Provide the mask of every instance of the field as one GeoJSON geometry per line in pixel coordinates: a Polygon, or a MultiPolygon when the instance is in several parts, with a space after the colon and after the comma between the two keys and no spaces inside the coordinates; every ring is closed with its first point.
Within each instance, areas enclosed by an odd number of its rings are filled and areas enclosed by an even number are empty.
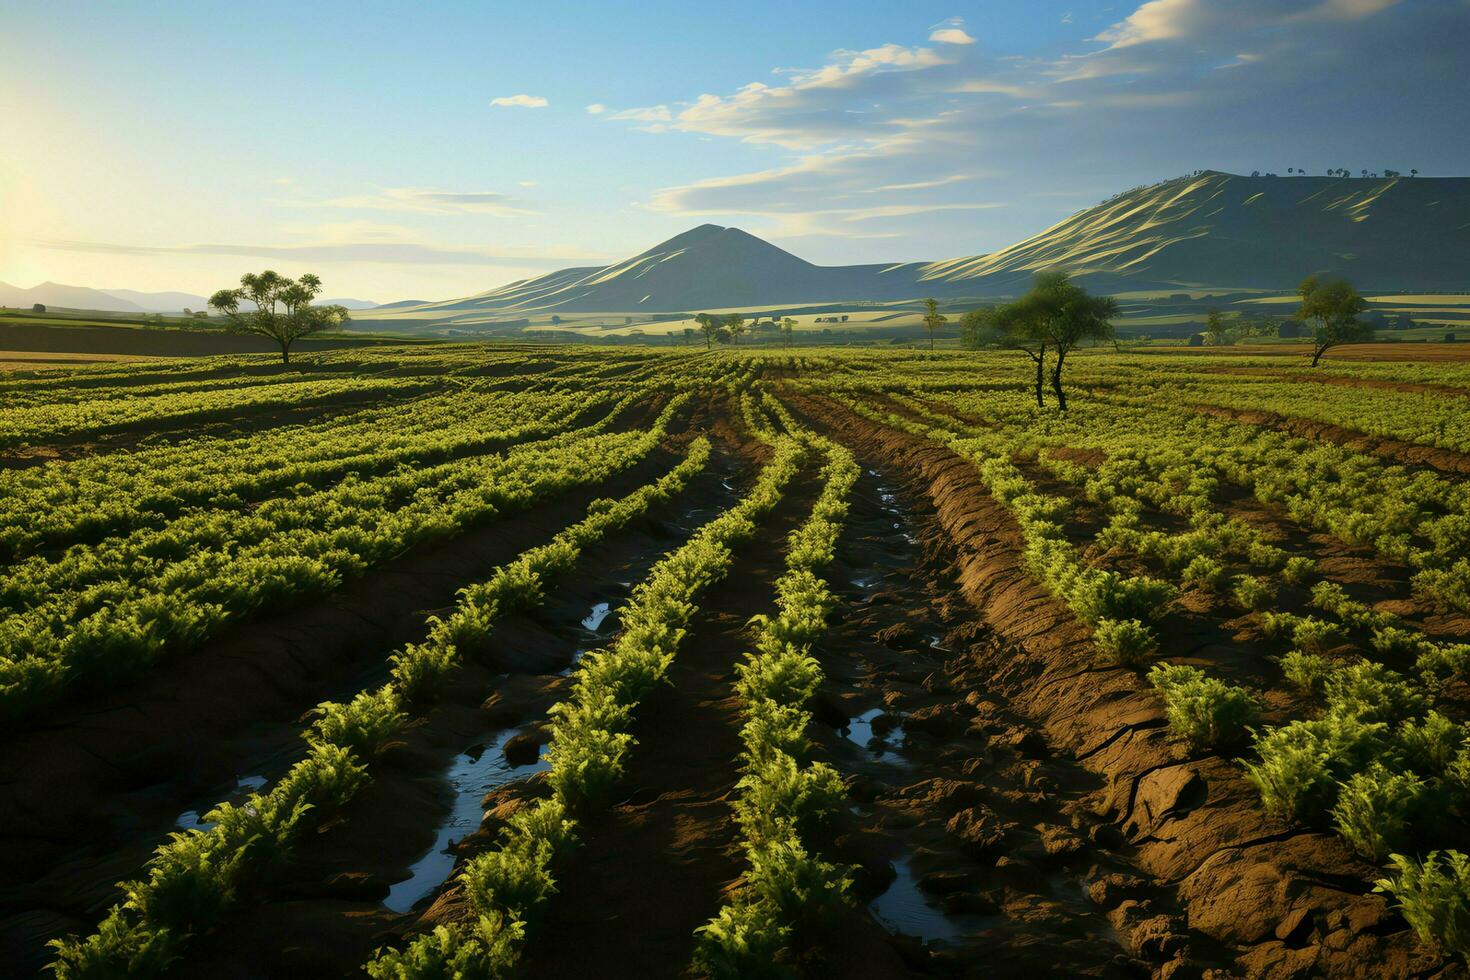
{"type": "Polygon", "coordinates": [[[1314,370],[1278,353],[1077,352],[1068,361],[1069,412],[1034,402],[1024,354],[1004,352],[418,344],[304,353],[287,369],[259,355],[95,365],[0,375],[0,834],[0,957],[10,975],[220,977],[1120,977],[1462,977],[1470,933],[1470,362],[1331,358],[1314,370]]]}

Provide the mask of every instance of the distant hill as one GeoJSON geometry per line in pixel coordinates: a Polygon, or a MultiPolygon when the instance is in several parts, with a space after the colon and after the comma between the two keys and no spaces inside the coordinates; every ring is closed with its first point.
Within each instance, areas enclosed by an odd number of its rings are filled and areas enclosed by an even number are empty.
{"type": "Polygon", "coordinates": [[[26,309],[37,303],[50,307],[96,310],[106,310],[137,313],[146,311],[143,307],[129,300],[97,289],[46,282],[30,288],[22,288],[0,281],[0,306],[26,309]]]}
{"type": "MultiPolygon", "coordinates": [[[[128,289],[98,289],[46,282],[26,290],[0,281],[0,307],[28,308],[37,303],[60,309],[89,310],[131,313],[152,313],[179,314],[186,308],[196,311],[207,310],[207,299],[199,295],[176,291],[146,292],[128,289]]],[[[353,311],[372,310],[378,305],[371,301],[349,298],[318,299],[318,305],[339,304],[353,311]]]]}
{"type": "Polygon", "coordinates": [[[1244,177],[1210,171],[1127,192],[1080,212],[1033,237],[997,252],[934,263],[923,268],[920,280],[929,288],[970,286],[976,294],[1015,292],[1039,269],[1061,267],[1094,280],[1094,288],[1134,288],[1156,286],[1218,286],[1273,289],[1290,288],[1312,272],[1344,276],[1361,289],[1427,291],[1470,288],[1470,178],[1412,178],[1244,177]]]}
{"type": "Polygon", "coordinates": [[[422,319],[444,324],[572,313],[660,313],[784,305],[1012,295],[1024,290],[1036,271],[1060,266],[1080,276],[1095,291],[1213,287],[1288,290],[1312,272],[1346,276],[1362,290],[1430,291],[1470,287],[1470,178],[1388,178],[1244,177],[1208,171],[1132,190],[1077,213],[1034,237],[1000,251],[937,262],[824,267],[815,265],[739,229],[704,224],[612,266],[569,268],[457,300],[378,307],[386,319],[422,319]]]}
{"type": "Polygon", "coordinates": [[[852,300],[902,299],[914,295],[918,266],[863,265],[827,267],[815,265],[741,230],[706,224],[687,231],[624,261],[609,266],[570,268],[461,299],[408,306],[393,304],[395,316],[451,319],[460,314],[520,316],[550,312],[676,312],[783,303],[789,304],[852,300]]]}

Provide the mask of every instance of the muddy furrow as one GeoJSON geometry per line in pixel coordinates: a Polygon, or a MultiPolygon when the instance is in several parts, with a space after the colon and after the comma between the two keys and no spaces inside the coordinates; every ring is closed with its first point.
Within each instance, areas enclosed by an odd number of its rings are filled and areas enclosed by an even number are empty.
{"type": "MultiPolygon", "coordinates": [[[[955,551],[954,571],[961,589],[995,640],[971,649],[972,663],[1017,713],[1039,728],[1052,752],[1077,759],[1103,781],[1090,805],[1133,843],[1136,866],[1158,886],[1176,886],[1187,932],[1202,938],[1199,948],[1158,951],[1212,960],[1209,944],[1254,976],[1417,976],[1437,969],[1439,960],[1416,950],[1411,934],[1382,897],[1368,893],[1377,869],[1352,857],[1339,840],[1321,834],[1285,834],[1287,828],[1267,819],[1236,764],[1216,756],[1193,758],[1161,727],[1162,707],[1138,674],[1124,670],[1083,671],[1093,655],[1088,630],[1020,568],[1020,535],[1003,508],[989,496],[972,465],[944,447],[867,422],[829,400],[797,399],[802,407],[855,449],[909,476],[913,489],[932,500],[939,524],[955,551]],[[1354,882],[1353,890],[1320,887],[1323,880],[1354,882]]],[[[1138,949],[1160,926],[1151,905],[1103,888],[1100,901],[1131,946],[1138,949]]]]}
{"type": "Polygon", "coordinates": [[[378,760],[375,781],[342,813],[342,821],[296,852],[280,880],[194,944],[174,975],[228,978],[357,976],[375,948],[398,941],[453,873],[460,842],[479,830],[486,793],[523,782],[544,768],[539,759],[546,709],[569,693],[571,669],[584,651],[604,644],[617,630],[616,610],[659,558],[733,501],[753,470],[747,458],[721,448],[712,457],[708,478],[588,552],[570,578],[535,612],[507,617],[494,627],[488,655],[455,674],[453,685],[428,716],[405,732],[401,742],[378,760]]]}
{"type": "Polygon", "coordinates": [[[581,825],[582,843],[557,870],[558,893],[550,900],[524,953],[523,976],[534,978],[599,977],[676,977],[688,966],[694,950],[694,931],[716,913],[727,889],[743,871],[730,804],[739,771],[741,707],[733,692],[736,665],[750,647],[749,618],[771,610],[774,580],[783,570],[785,538],[810,509],[818,488],[811,472],[788,490],[781,504],[763,521],[755,539],[741,546],[727,577],[704,595],[664,684],[642,702],[632,732],[637,740],[620,790],[624,800],[581,825]],[[631,935],[636,935],[641,952],[635,959],[625,953],[631,935]]]}

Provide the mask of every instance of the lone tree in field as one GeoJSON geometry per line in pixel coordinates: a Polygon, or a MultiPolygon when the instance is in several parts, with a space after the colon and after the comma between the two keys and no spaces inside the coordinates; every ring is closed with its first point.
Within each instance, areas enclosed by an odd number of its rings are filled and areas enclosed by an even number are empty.
{"type": "Polygon", "coordinates": [[[785,317],[780,322],[781,330],[787,347],[791,346],[797,321],[793,318],[789,317],[785,317]]]}
{"type": "Polygon", "coordinates": [[[348,320],[349,311],[341,305],[314,307],[310,303],[321,291],[321,279],[307,272],[296,281],[268,269],[260,274],[248,273],[242,276],[240,288],[219,290],[209,299],[209,305],[227,317],[230,331],[238,334],[261,336],[280,344],[283,364],[289,364],[290,346],[298,339],[344,323],[348,320]],[[255,309],[241,311],[241,301],[253,302],[255,309]]]}
{"type": "Polygon", "coordinates": [[[1230,341],[1230,330],[1226,325],[1223,315],[1217,310],[1210,310],[1207,316],[1205,333],[1208,343],[1214,346],[1228,345],[1230,341]]]}
{"type": "Polygon", "coordinates": [[[714,317],[708,314],[700,313],[695,318],[700,332],[705,336],[707,349],[711,346],[720,327],[719,321],[714,317]]]}
{"type": "Polygon", "coordinates": [[[926,313],[923,319],[929,334],[931,351],[935,345],[935,333],[948,321],[947,317],[939,313],[936,299],[930,298],[925,300],[926,313]]]}
{"type": "Polygon", "coordinates": [[[739,343],[740,337],[744,335],[746,331],[746,325],[744,317],[737,313],[729,314],[725,319],[725,325],[729,332],[731,337],[732,343],[739,343]]]}
{"type": "Polygon", "coordinates": [[[1366,302],[1350,284],[1340,279],[1322,281],[1313,275],[1302,282],[1298,289],[1303,302],[1295,316],[1311,327],[1314,350],[1311,364],[1314,368],[1327,350],[1338,345],[1367,342],[1373,339],[1373,328],[1357,319],[1366,307],[1366,302]]]}
{"type": "Polygon", "coordinates": [[[1069,274],[1060,270],[1037,273],[1032,290],[1013,302],[996,308],[989,313],[990,326],[998,331],[1006,344],[1026,352],[1036,365],[1034,392],[1039,406],[1044,404],[1045,357],[1048,346],[1053,350],[1055,357],[1050,376],[1051,385],[1061,411],[1067,409],[1066,397],[1062,382],[1065,359],[1070,352],[1088,340],[1104,341],[1113,337],[1112,319],[1118,312],[1117,302],[1110,297],[1094,297],[1072,282],[1069,274]]]}
{"type": "Polygon", "coordinates": [[[35,303],[32,307],[32,314],[43,314],[47,311],[45,305],[40,303],[35,303]]]}

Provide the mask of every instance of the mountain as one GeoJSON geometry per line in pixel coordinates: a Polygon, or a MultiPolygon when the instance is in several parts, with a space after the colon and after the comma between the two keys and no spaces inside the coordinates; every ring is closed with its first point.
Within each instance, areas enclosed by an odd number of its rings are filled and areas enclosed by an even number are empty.
{"type": "Polygon", "coordinates": [[[108,310],[124,312],[143,312],[144,308],[128,300],[97,289],[47,282],[27,289],[0,282],[0,306],[27,309],[37,303],[52,307],[74,309],[108,310]]]}
{"type": "MultiPolygon", "coordinates": [[[[128,302],[132,307],[148,312],[179,314],[186,307],[192,310],[200,310],[206,307],[206,297],[188,293],[171,291],[161,292],[141,292],[136,290],[108,288],[102,291],[107,295],[128,302]]],[[[112,307],[90,307],[98,309],[122,309],[113,305],[112,307]]]]}
{"type": "Polygon", "coordinates": [[[741,230],[708,224],[689,230],[626,260],[609,266],[570,268],[461,299],[408,306],[395,305],[395,316],[450,319],[463,314],[493,314],[511,317],[557,312],[680,312],[747,306],[908,298],[914,295],[917,266],[868,265],[819,267],[741,230]]]}
{"type": "Polygon", "coordinates": [[[1428,178],[1246,177],[1209,171],[1129,191],[1078,213],[1035,236],[1001,251],[929,264],[919,273],[924,288],[959,288],[979,294],[1016,292],[1038,270],[1060,266],[1086,278],[1094,290],[1161,286],[1217,286],[1288,290],[1313,272],[1346,277],[1361,289],[1428,291],[1466,288],[1470,263],[1470,178],[1428,178]]]}
{"type": "Polygon", "coordinates": [[[322,306],[329,305],[340,305],[352,311],[375,309],[379,305],[372,301],[350,298],[331,298],[314,300],[314,305],[322,306]]]}

